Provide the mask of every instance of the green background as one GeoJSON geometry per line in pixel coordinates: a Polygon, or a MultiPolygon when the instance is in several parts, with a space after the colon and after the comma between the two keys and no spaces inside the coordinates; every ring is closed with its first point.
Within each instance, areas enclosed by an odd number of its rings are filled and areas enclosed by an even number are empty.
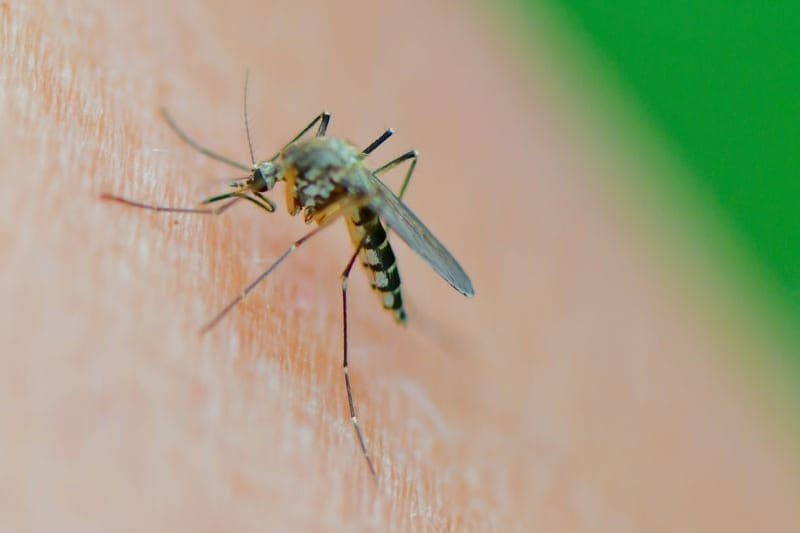
{"type": "MultiPolygon", "coordinates": [[[[561,47],[573,37],[603,66],[607,79],[624,88],[625,98],[661,136],[669,153],[689,171],[669,178],[682,181],[678,185],[696,197],[715,214],[716,224],[757,268],[738,272],[747,277],[747,284],[781,317],[782,329],[790,334],[800,322],[800,157],[800,7],[797,2],[737,2],[707,1],[637,2],[629,1],[599,2],[586,0],[537,2],[529,0],[516,5],[529,19],[532,27],[541,30],[546,22],[557,23],[561,47]]],[[[781,356],[793,360],[793,368],[800,369],[800,350],[794,349],[781,356]]],[[[664,173],[653,173],[652,180],[668,179],[664,173]]]]}

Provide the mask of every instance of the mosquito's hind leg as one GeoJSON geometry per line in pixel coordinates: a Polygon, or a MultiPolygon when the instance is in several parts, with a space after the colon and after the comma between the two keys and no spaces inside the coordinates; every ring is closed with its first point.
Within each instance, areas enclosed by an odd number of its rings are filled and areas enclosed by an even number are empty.
{"type": "MultiPolygon", "coordinates": [[[[378,482],[376,470],[369,454],[363,434],[356,413],[349,370],[348,353],[348,331],[347,296],[348,280],[354,264],[364,244],[364,239],[362,239],[347,264],[341,275],[342,297],[342,309],[343,323],[342,327],[343,345],[343,367],[348,404],[352,423],[362,452],[374,481],[378,482]]],[[[411,150],[386,164],[374,171],[376,175],[390,170],[408,160],[412,160],[398,194],[399,199],[403,196],[409,183],[417,162],[418,154],[415,150],[411,150]]],[[[361,152],[365,157],[393,134],[393,130],[389,129],[361,152]]]]}
{"type": "Polygon", "coordinates": [[[343,327],[343,368],[349,409],[352,422],[364,457],[368,465],[371,475],[377,484],[377,473],[368,451],[366,445],[356,414],[349,371],[348,354],[348,328],[347,305],[347,285],[350,274],[355,261],[363,244],[363,239],[347,264],[341,275],[342,293],[343,327]]]}
{"type": "Polygon", "coordinates": [[[402,199],[416,166],[418,158],[418,152],[415,150],[411,150],[373,171],[373,174],[377,175],[388,171],[408,160],[412,160],[398,194],[398,197],[402,199]]]}
{"type": "MultiPolygon", "coordinates": [[[[347,264],[341,275],[342,297],[342,308],[343,324],[342,328],[343,344],[343,367],[348,404],[351,418],[358,441],[374,481],[377,483],[378,479],[375,467],[367,449],[366,443],[356,414],[349,371],[348,352],[348,330],[347,297],[348,280],[354,263],[364,245],[364,239],[362,239],[347,264]]],[[[416,150],[411,150],[376,170],[374,175],[387,171],[412,158],[412,162],[407,172],[399,192],[398,197],[402,198],[415,168],[418,156],[416,150]]],[[[393,134],[393,129],[388,129],[382,135],[361,152],[365,157],[393,134]]]]}

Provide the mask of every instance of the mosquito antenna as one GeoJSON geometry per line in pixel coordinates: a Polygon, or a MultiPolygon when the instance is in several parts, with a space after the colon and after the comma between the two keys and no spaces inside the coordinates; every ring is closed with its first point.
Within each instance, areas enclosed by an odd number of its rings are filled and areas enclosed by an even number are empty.
{"type": "Polygon", "coordinates": [[[246,71],[246,74],[244,88],[244,118],[247,138],[251,159],[252,164],[255,165],[256,163],[252,141],[250,132],[248,116],[248,96],[249,74],[249,67],[246,71]]]}
{"type": "Polygon", "coordinates": [[[251,168],[214,152],[196,142],[190,137],[176,124],[166,108],[163,107],[159,109],[164,119],[172,130],[186,143],[201,153],[213,159],[228,165],[248,172],[252,170],[251,168]]]}

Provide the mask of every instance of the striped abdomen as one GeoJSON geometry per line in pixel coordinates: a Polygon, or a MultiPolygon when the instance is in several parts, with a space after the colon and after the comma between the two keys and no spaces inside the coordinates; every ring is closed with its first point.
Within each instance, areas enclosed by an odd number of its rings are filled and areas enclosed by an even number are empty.
{"type": "Polygon", "coordinates": [[[406,313],[402,302],[400,277],[395,257],[384,228],[375,212],[367,207],[360,207],[352,212],[346,219],[352,242],[356,246],[363,242],[360,257],[362,263],[374,289],[379,292],[385,309],[392,311],[396,320],[402,324],[406,323],[406,313]]]}

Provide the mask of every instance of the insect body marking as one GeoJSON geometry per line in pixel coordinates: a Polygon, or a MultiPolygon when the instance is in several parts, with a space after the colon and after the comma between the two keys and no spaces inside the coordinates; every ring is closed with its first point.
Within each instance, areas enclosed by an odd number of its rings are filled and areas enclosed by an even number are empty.
{"type": "Polygon", "coordinates": [[[397,322],[405,324],[407,320],[407,315],[403,305],[401,290],[401,282],[395,256],[388,240],[386,232],[375,211],[367,207],[352,208],[346,218],[351,240],[355,246],[362,245],[360,254],[362,265],[370,279],[372,288],[379,292],[385,309],[392,311],[397,322]]]}

